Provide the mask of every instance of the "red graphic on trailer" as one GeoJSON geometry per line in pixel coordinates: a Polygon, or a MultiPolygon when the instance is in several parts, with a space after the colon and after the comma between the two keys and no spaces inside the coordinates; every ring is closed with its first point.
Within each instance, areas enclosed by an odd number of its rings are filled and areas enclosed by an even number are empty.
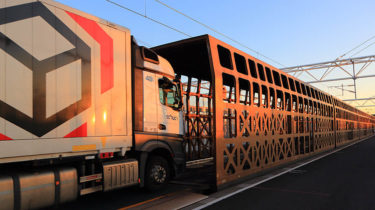
{"type": "MultiPolygon", "coordinates": [[[[101,92],[102,94],[114,87],[113,86],[114,77],[113,46],[113,41],[111,37],[94,21],[88,19],[73,13],[66,11],[67,14],[71,17],[91,36],[100,44],[101,71],[101,92]]],[[[83,137],[87,137],[87,123],[85,123],[64,137],[64,138],[83,137]]]]}
{"type": "Polygon", "coordinates": [[[13,140],[11,138],[0,133],[0,141],[2,141],[13,140]]]}
{"type": "Polygon", "coordinates": [[[101,67],[101,94],[107,91],[113,87],[114,76],[113,67],[114,69],[113,54],[113,40],[95,21],[87,19],[83,17],[73,13],[67,11],[66,13],[70,15],[76,22],[100,44],[101,48],[100,47],[101,67]]]}
{"type": "Polygon", "coordinates": [[[87,137],[87,123],[85,123],[83,124],[65,136],[63,137],[66,138],[83,137],[87,137]]]}

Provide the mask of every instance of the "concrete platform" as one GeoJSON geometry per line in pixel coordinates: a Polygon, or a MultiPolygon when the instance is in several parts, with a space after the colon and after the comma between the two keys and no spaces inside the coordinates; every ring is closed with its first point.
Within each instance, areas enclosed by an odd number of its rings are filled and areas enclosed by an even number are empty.
{"type": "Polygon", "coordinates": [[[167,210],[179,209],[197,202],[207,198],[209,196],[207,196],[189,191],[181,191],[158,198],[150,202],[144,203],[139,203],[139,204],[120,209],[118,210],[127,210],[125,209],[134,210],[164,210],[169,209],[167,210]]]}
{"type": "Polygon", "coordinates": [[[186,207],[184,209],[278,209],[375,209],[375,137],[373,137],[355,144],[312,159],[276,171],[261,177],[247,181],[241,184],[210,195],[208,198],[186,207]]]}

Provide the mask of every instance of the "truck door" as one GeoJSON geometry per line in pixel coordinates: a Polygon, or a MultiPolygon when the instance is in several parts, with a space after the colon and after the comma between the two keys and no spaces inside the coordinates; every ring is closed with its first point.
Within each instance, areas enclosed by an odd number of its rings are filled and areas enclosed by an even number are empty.
{"type": "Polygon", "coordinates": [[[178,85],[168,78],[157,75],[158,91],[158,98],[159,96],[158,105],[158,119],[159,133],[164,134],[183,135],[183,114],[180,108],[181,101],[180,92],[178,85]]]}

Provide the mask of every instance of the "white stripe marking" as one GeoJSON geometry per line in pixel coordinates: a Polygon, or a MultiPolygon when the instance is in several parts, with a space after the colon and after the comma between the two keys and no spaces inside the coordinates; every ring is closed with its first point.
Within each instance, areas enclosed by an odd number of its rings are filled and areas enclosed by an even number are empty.
{"type": "Polygon", "coordinates": [[[370,138],[372,137],[370,137],[365,139],[364,139],[345,146],[341,148],[328,153],[311,160],[295,167],[289,169],[285,171],[275,175],[267,178],[263,180],[247,186],[231,193],[218,198],[210,202],[200,206],[196,208],[193,209],[195,210],[200,210],[207,207],[212,205],[218,202],[237,194],[246,190],[254,187],[261,184],[280,176],[289,172],[296,169],[311,163],[327,156],[335,153],[353,145],[361,142],[370,138]]]}

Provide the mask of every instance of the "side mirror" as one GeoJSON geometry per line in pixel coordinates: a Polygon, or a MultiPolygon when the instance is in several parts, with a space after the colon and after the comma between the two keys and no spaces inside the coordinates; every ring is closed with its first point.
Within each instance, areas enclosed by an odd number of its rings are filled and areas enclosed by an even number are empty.
{"type": "Polygon", "coordinates": [[[162,78],[162,82],[161,84],[159,79],[159,85],[160,83],[161,87],[165,88],[169,88],[172,87],[173,83],[166,77],[164,77],[162,78]]]}
{"type": "Polygon", "coordinates": [[[175,101],[173,109],[179,111],[180,111],[183,105],[182,101],[180,97],[175,96],[175,101]]]}
{"type": "Polygon", "coordinates": [[[181,82],[181,75],[176,75],[175,80],[174,78],[173,82],[177,83],[181,82]]]}
{"type": "Polygon", "coordinates": [[[181,110],[181,109],[183,106],[183,94],[182,89],[181,76],[179,75],[177,75],[175,79],[173,81],[177,84],[179,95],[178,106],[177,110],[181,110]]]}

